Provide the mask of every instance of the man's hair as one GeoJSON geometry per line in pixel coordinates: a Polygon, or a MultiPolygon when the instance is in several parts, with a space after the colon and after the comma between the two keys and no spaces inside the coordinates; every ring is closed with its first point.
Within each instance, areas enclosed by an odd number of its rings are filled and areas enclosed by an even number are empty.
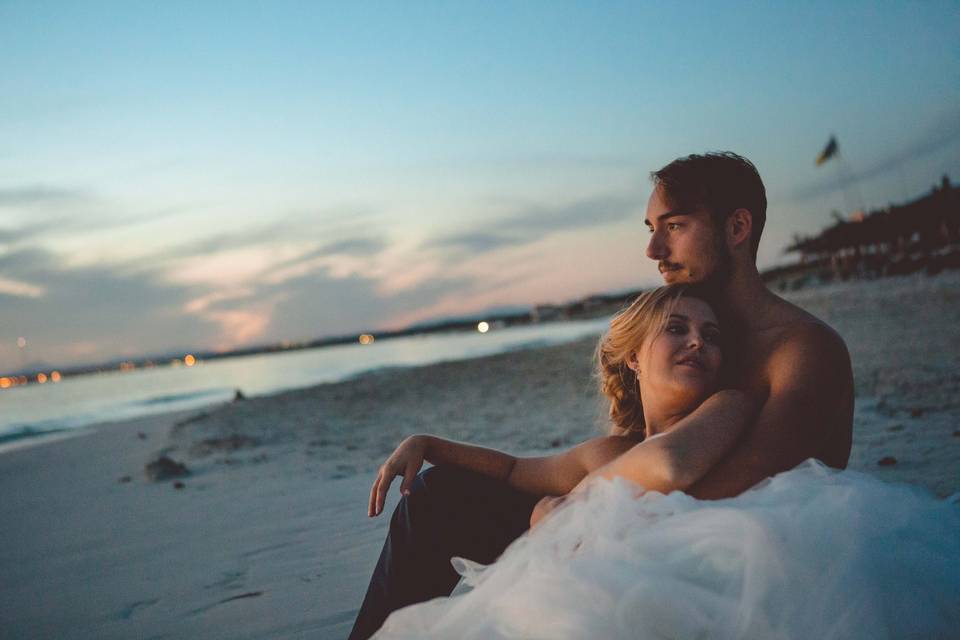
{"type": "Polygon", "coordinates": [[[693,208],[704,207],[708,209],[717,225],[721,226],[729,215],[739,208],[748,209],[752,215],[752,228],[750,242],[752,254],[756,261],[759,242],[765,222],[767,201],[763,183],[756,168],[748,159],[731,152],[712,152],[700,155],[691,155],[677,159],[650,175],[656,187],[660,187],[667,203],[672,208],[693,208]]]}

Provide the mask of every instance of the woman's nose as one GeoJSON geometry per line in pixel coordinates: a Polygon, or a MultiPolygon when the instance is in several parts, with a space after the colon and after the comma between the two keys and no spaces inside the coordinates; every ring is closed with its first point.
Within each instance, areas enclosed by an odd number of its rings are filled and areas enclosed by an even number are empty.
{"type": "Polygon", "coordinates": [[[691,332],[689,335],[689,347],[693,349],[700,349],[704,346],[704,341],[702,337],[699,333],[695,332],[691,332]]]}

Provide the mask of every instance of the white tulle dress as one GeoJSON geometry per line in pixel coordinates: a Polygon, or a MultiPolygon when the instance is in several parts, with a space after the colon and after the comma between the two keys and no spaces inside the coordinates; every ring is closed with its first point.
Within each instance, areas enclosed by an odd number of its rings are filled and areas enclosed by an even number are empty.
{"type": "Polygon", "coordinates": [[[939,500],[919,488],[885,483],[859,472],[833,470],[809,460],[735,498],[719,501],[699,501],[679,492],[637,496],[638,487],[622,479],[597,481],[581,496],[564,504],[533,530],[513,543],[495,564],[486,567],[457,558],[453,562],[471,591],[409,607],[393,613],[375,638],[511,638],[580,639],[650,638],[693,639],[708,638],[809,639],[960,638],[960,507],[951,500],[939,500]]]}

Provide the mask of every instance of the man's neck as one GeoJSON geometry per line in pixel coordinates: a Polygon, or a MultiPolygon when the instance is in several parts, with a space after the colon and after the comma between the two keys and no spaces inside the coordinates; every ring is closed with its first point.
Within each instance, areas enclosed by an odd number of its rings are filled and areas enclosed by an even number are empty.
{"type": "Polygon", "coordinates": [[[720,291],[718,311],[725,321],[731,323],[742,331],[753,332],[764,328],[769,322],[769,310],[777,298],[764,284],[754,264],[735,264],[731,275],[720,291]]]}

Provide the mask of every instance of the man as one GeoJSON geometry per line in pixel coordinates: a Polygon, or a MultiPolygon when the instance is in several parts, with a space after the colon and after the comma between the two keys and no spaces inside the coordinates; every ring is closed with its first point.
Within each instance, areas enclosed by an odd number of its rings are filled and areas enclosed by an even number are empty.
{"type": "MultiPolygon", "coordinates": [[[[852,439],[853,383],[849,357],[842,339],[826,324],[767,290],[754,264],[767,210],[764,186],[752,162],[729,152],[682,157],[652,174],[655,187],[648,203],[645,222],[651,234],[646,256],[657,261],[664,282],[705,282],[716,291],[719,316],[728,334],[733,333],[729,386],[745,391],[758,409],[756,421],[730,453],[688,491],[699,499],[735,496],[764,479],[814,457],[836,468],[846,467],[852,439]]],[[[551,509],[554,499],[525,495],[500,482],[452,467],[435,467],[423,472],[395,510],[388,537],[350,639],[369,638],[393,609],[450,593],[458,578],[448,562],[454,554],[489,564],[508,544],[551,509]]],[[[629,462],[629,450],[600,470],[629,462]]]]}

